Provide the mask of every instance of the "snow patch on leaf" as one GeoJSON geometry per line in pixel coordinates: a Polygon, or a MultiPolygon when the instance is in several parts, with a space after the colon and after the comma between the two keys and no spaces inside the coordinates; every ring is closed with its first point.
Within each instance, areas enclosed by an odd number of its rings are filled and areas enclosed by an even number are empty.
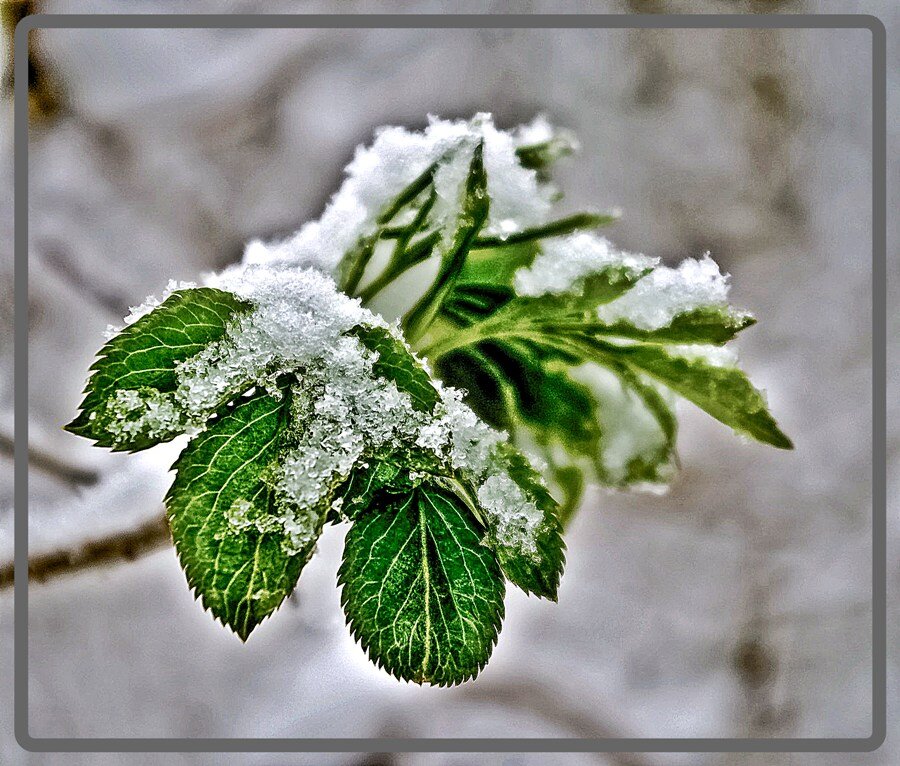
{"type": "Polygon", "coordinates": [[[506,234],[545,222],[550,214],[553,192],[548,186],[539,182],[534,171],[522,167],[515,152],[518,141],[510,132],[497,130],[490,114],[481,113],[469,120],[442,120],[432,116],[424,131],[411,131],[401,127],[385,127],[378,130],[371,147],[359,146],[346,170],[346,179],[319,219],[306,224],[292,237],[268,243],[256,240],[249,243],[244,254],[244,264],[299,268],[313,268],[334,276],[342,259],[359,241],[375,232],[379,216],[399,192],[434,164],[437,201],[430,218],[436,228],[456,216],[461,188],[473,147],[482,140],[492,208],[485,230],[485,234],[506,234]]]}
{"type": "Polygon", "coordinates": [[[528,267],[519,268],[514,277],[514,287],[518,295],[534,297],[547,294],[561,294],[573,291],[584,278],[594,274],[619,271],[623,277],[633,278],[657,265],[658,259],[619,250],[605,238],[587,233],[581,233],[544,240],[541,246],[541,252],[528,267]]]}
{"type": "Polygon", "coordinates": [[[718,265],[707,253],[700,259],[687,258],[675,268],[660,266],[642,279],[628,292],[616,300],[599,307],[597,314],[601,321],[610,323],[625,321],[640,329],[653,330],[669,325],[676,316],[700,308],[713,307],[728,310],[729,275],[721,272],[718,265]]]}
{"type": "Polygon", "coordinates": [[[533,559],[540,559],[537,544],[537,537],[540,527],[544,521],[544,514],[511,477],[506,473],[498,473],[489,476],[478,488],[477,495],[480,504],[488,515],[488,522],[497,545],[513,548],[533,559]]]}
{"type": "MultiPolygon", "coordinates": [[[[183,281],[169,280],[163,292],[161,298],[153,295],[147,297],[141,304],[130,308],[128,314],[123,320],[126,325],[133,323],[160,305],[173,293],[180,290],[193,288],[197,286],[195,282],[183,281]]],[[[113,331],[113,326],[107,327],[107,332],[113,331]]],[[[116,333],[121,330],[115,330],[116,333]]]]}

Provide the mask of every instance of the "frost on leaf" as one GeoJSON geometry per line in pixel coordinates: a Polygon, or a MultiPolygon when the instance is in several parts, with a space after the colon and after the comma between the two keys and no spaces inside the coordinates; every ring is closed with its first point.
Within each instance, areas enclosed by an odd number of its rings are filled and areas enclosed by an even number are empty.
{"type": "Polygon", "coordinates": [[[481,114],[470,120],[447,121],[431,118],[424,132],[414,132],[401,127],[386,127],[377,131],[372,146],[358,148],[346,171],[346,179],[331,200],[321,218],[308,224],[293,236],[280,242],[265,244],[259,241],[249,243],[244,260],[249,264],[310,266],[336,277],[342,260],[362,239],[376,232],[380,217],[401,190],[408,187],[433,166],[438,200],[430,215],[431,228],[441,228],[456,215],[459,203],[459,184],[465,177],[467,163],[464,151],[481,141],[484,145],[484,160],[491,203],[491,216],[485,227],[486,233],[504,234],[544,222],[550,213],[553,194],[550,188],[538,182],[535,172],[522,166],[516,153],[517,141],[511,134],[497,129],[489,114],[481,114]]]}
{"type": "Polygon", "coordinates": [[[671,479],[677,466],[674,394],[690,401],[736,431],[781,448],[791,447],[769,414],[764,399],[736,366],[736,355],[721,346],[754,322],[751,315],[728,305],[728,279],[710,257],[687,259],[675,268],[660,265],[657,259],[621,251],[596,234],[586,232],[547,238],[526,247],[495,248],[464,270],[442,314],[450,330],[431,349],[438,353],[437,370],[446,382],[469,391],[468,401],[482,419],[512,433],[519,444],[538,444],[560,488],[573,487],[576,500],[583,473],[607,485],[659,489],[671,479]],[[491,263],[501,267],[492,274],[491,263]]]}
{"type": "Polygon", "coordinates": [[[660,487],[677,468],[675,399],[685,398],[738,432],[785,449],[791,446],[725,344],[754,320],[728,305],[728,279],[708,256],[669,268],[650,256],[625,252],[594,231],[617,220],[618,213],[553,214],[558,192],[550,183],[551,164],[577,148],[577,142],[542,118],[512,132],[498,130],[486,113],[468,121],[430,119],[425,131],[382,127],[370,147],[358,147],[342,184],[319,219],[279,243],[250,242],[240,263],[206,278],[206,287],[170,283],[163,296],[135,308],[102,348],[71,431],[115,450],[140,450],[182,434],[190,436],[166,502],[174,542],[188,581],[207,609],[244,639],[289,596],[326,523],[350,522],[339,578],[349,628],[375,662],[402,680],[448,686],[475,676],[489,659],[502,621],[505,581],[541,598],[556,599],[565,560],[561,518],[573,510],[588,479],[613,487],[660,487]],[[402,316],[390,323],[366,306],[402,273],[431,259],[435,276],[402,316]]]}
{"type": "Polygon", "coordinates": [[[267,394],[260,393],[239,402],[205,431],[193,439],[176,462],[176,479],[165,500],[176,550],[189,582],[207,609],[245,640],[256,626],[280,605],[293,589],[303,565],[308,558],[324,519],[311,520],[306,549],[296,550],[285,529],[269,521],[280,513],[276,495],[266,476],[276,462],[284,424],[284,403],[267,394]]]}
{"type": "Polygon", "coordinates": [[[635,279],[650,271],[658,264],[658,260],[617,250],[607,239],[584,233],[564,237],[549,239],[542,244],[540,252],[529,266],[521,268],[515,273],[514,286],[517,294],[524,296],[533,296],[579,292],[587,278],[599,274],[607,273],[614,282],[620,274],[623,279],[635,279]]]}
{"type": "Polygon", "coordinates": [[[100,446],[111,447],[116,450],[141,450],[182,433],[193,418],[176,405],[174,394],[179,385],[178,366],[188,358],[199,353],[222,337],[235,317],[249,310],[250,305],[231,293],[209,288],[178,290],[152,308],[131,311],[136,319],[108,341],[100,351],[92,369],[78,417],[67,427],[70,431],[93,440],[100,446]]]}

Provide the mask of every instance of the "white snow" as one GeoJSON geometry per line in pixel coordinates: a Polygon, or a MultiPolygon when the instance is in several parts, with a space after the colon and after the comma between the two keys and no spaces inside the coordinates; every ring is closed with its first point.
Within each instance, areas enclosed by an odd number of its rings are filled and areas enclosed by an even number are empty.
{"type": "Polygon", "coordinates": [[[622,296],[598,309],[598,317],[603,321],[611,323],[625,321],[641,329],[650,330],[667,326],[678,315],[695,309],[709,307],[728,309],[729,275],[721,273],[718,265],[707,253],[700,259],[685,258],[676,268],[661,266],[643,278],[630,290],[622,296]]]}
{"type": "Polygon", "coordinates": [[[588,233],[580,233],[544,240],[541,244],[541,250],[530,266],[518,269],[514,278],[514,288],[520,296],[537,296],[550,293],[555,294],[576,291],[581,281],[591,275],[607,271],[614,280],[617,276],[634,278],[642,272],[658,265],[658,259],[619,250],[605,238],[588,233]]]}
{"type": "MultiPolygon", "coordinates": [[[[161,297],[150,295],[140,305],[130,308],[129,313],[123,320],[126,325],[131,324],[150,312],[162,303],[174,292],[178,290],[196,287],[196,283],[183,281],[169,280],[161,297]]],[[[113,328],[111,326],[108,331],[113,328]]]]}
{"type": "Polygon", "coordinates": [[[154,389],[128,390],[119,389],[114,393],[106,411],[110,418],[105,426],[112,436],[115,442],[129,442],[139,435],[162,440],[185,431],[185,419],[182,411],[171,394],[163,393],[154,389]]]}
{"type": "Polygon", "coordinates": [[[255,309],[239,316],[224,337],[178,366],[179,387],[175,395],[185,409],[203,420],[230,395],[242,392],[251,381],[270,389],[277,372],[299,369],[322,356],[323,349],[332,347],[343,333],[359,324],[385,324],[378,317],[362,307],[357,299],[352,299],[337,290],[331,278],[313,269],[287,269],[275,267],[248,266],[233,268],[207,279],[209,285],[232,292],[254,304],[255,309]]]}
{"type": "Polygon", "coordinates": [[[515,141],[518,146],[528,146],[547,142],[553,138],[557,133],[556,129],[549,120],[546,115],[539,114],[529,123],[518,127],[514,132],[515,141]]]}
{"type": "Polygon", "coordinates": [[[371,147],[359,146],[346,171],[347,177],[318,220],[308,223],[288,239],[266,243],[256,239],[249,243],[244,254],[244,265],[286,265],[296,268],[312,267],[334,276],[342,258],[361,238],[375,232],[377,217],[396,195],[435,162],[440,162],[435,175],[436,202],[429,218],[434,228],[441,227],[458,213],[460,194],[473,149],[478,141],[484,141],[484,159],[491,201],[490,216],[485,231],[489,234],[506,234],[545,222],[550,214],[553,189],[538,182],[535,172],[521,167],[515,155],[516,141],[511,133],[497,130],[489,113],[481,113],[469,120],[441,120],[432,116],[426,129],[420,133],[397,126],[378,129],[371,147]]]}
{"type": "Polygon", "coordinates": [[[536,540],[543,521],[543,513],[507,473],[498,473],[489,476],[478,488],[477,494],[480,505],[488,514],[490,527],[497,544],[503,547],[512,547],[533,559],[539,558],[536,540]]]}

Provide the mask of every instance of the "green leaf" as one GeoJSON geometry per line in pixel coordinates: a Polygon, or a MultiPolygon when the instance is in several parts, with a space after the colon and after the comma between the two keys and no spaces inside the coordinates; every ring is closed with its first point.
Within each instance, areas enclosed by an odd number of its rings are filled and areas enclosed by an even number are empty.
{"type": "MultiPolygon", "coordinates": [[[[338,268],[339,274],[338,282],[342,290],[350,295],[354,295],[369,263],[374,254],[378,241],[383,235],[387,226],[394,217],[406,207],[412,204],[432,183],[434,173],[440,160],[428,167],[393,199],[380,213],[377,219],[378,226],[374,232],[360,239],[357,243],[343,258],[338,268]]],[[[399,249],[403,250],[408,242],[408,237],[399,249]]],[[[425,204],[429,210],[433,200],[425,204]]],[[[417,214],[417,221],[421,224],[421,220],[417,214]]]]}
{"type": "Polygon", "coordinates": [[[338,267],[338,283],[342,291],[349,295],[354,295],[369,263],[374,255],[379,238],[378,231],[360,238],[356,243],[343,257],[338,267]]]}
{"type": "Polygon", "coordinates": [[[374,373],[378,376],[394,382],[399,390],[410,395],[414,408],[424,412],[432,412],[440,397],[429,374],[402,341],[398,339],[385,328],[373,326],[358,326],[348,333],[357,336],[366,348],[377,353],[378,357],[373,366],[374,373]]]}
{"type": "MultiPolygon", "coordinates": [[[[497,330],[502,332],[502,323],[524,321],[546,327],[545,332],[556,333],[556,328],[551,326],[567,317],[588,317],[600,306],[614,300],[629,291],[651,269],[637,270],[626,267],[613,266],[586,276],[576,283],[570,291],[560,294],[550,293],[538,296],[519,296],[508,303],[490,319],[492,330],[496,322],[497,330]]],[[[487,331],[483,327],[482,334],[487,331]]]]}
{"type": "Polygon", "coordinates": [[[532,556],[522,552],[521,548],[509,545],[499,544],[489,516],[488,525],[489,538],[494,545],[502,571],[511,582],[526,592],[555,601],[565,561],[561,526],[558,505],[549,492],[540,476],[523,454],[510,445],[501,445],[499,456],[510,477],[535,505],[542,516],[534,537],[535,552],[532,556]]]}
{"type": "Polygon", "coordinates": [[[779,428],[768,410],[765,398],[750,382],[744,372],[736,367],[713,364],[699,356],[695,357],[673,354],[664,347],[649,345],[636,345],[627,347],[611,346],[604,349],[604,353],[611,354],[631,367],[642,371],[693,403],[724,424],[741,433],[760,441],[782,449],[793,449],[792,442],[779,428]]]}
{"type": "Polygon", "coordinates": [[[551,476],[553,484],[557,487],[561,498],[558,515],[561,524],[564,528],[577,510],[584,492],[585,482],[585,472],[580,468],[573,465],[559,465],[555,466],[551,465],[551,476]]]}
{"type": "Polygon", "coordinates": [[[543,358],[539,345],[513,340],[509,342],[487,342],[472,348],[460,349],[458,353],[441,359],[439,371],[447,384],[467,390],[469,396],[467,400],[480,417],[500,429],[516,432],[525,425],[540,446],[559,445],[573,454],[594,460],[599,450],[600,429],[598,424],[597,405],[589,388],[570,377],[565,366],[556,361],[543,358]]]}
{"type": "Polygon", "coordinates": [[[461,208],[457,218],[455,231],[448,247],[443,252],[437,275],[428,290],[403,318],[403,325],[406,336],[412,341],[418,339],[434,318],[444,300],[450,292],[463,266],[474,241],[488,217],[490,202],[487,186],[487,178],[483,158],[483,142],[479,142],[475,147],[465,183],[461,208]]]}
{"type": "Polygon", "coordinates": [[[449,304],[450,319],[455,320],[457,326],[442,326],[433,332],[434,340],[423,352],[427,357],[434,359],[462,347],[477,344],[487,340],[524,340],[552,347],[559,347],[559,340],[574,332],[579,332],[583,323],[592,320],[593,313],[598,306],[611,302],[631,289],[649,270],[637,271],[624,267],[612,267],[585,277],[571,292],[559,294],[550,293],[538,296],[516,296],[503,302],[496,310],[491,308],[491,300],[496,304],[503,298],[499,295],[483,289],[480,293],[471,285],[465,285],[470,291],[453,295],[449,304]],[[484,304],[483,319],[477,321],[479,300],[484,304]]]}
{"type": "Polygon", "coordinates": [[[522,341],[511,338],[462,347],[436,360],[436,371],[447,384],[467,391],[466,403],[486,422],[511,434],[518,445],[542,448],[546,459],[559,471],[557,484],[568,515],[580,496],[583,471],[588,470],[605,485],[662,484],[670,479],[675,462],[676,421],[669,404],[654,383],[610,354],[599,359],[593,348],[549,346],[549,342],[560,343],[566,338],[539,338],[535,341],[522,341]],[[583,364],[586,357],[600,361],[607,369],[583,364]]]}
{"type": "Polygon", "coordinates": [[[461,271],[457,283],[457,287],[465,285],[476,289],[480,286],[495,289],[501,287],[508,288],[513,296],[512,288],[515,272],[520,268],[530,266],[540,251],[540,243],[531,241],[521,243],[504,244],[504,246],[486,249],[472,249],[461,271]]]}
{"type": "Polygon", "coordinates": [[[572,154],[575,150],[577,144],[573,137],[564,131],[557,131],[550,139],[542,142],[520,146],[516,148],[516,154],[521,165],[527,169],[532,169],[536,171],[540,180],[545,181],[549,179],[549,171],[553,164],[561,158],[572,154]]]}
{"type": "Polygon", "coordinates": [[[432,184],[434,173],[441,161],[447,158],[443,157],[430,165],[392,200],[378,216],[378,224],[386,225],[405,207],[410,204],[432,184]]]}
{"type": "Polygon", "coordinates": [[[677,464],[676,446],[677,422],[672,409],[673,397],[660,389],[653,381],[624,364],[606,359],[606,366],[584,364],[569,371],[573,378],[588,387],[595,402],[600,434],[599,445],[593,464],[596,476],[605,486],[626,487],[633,485],[660,485],[670,482],[677,464]]]}
{"type": "Polygon", "coordinates": [[[174,437],[177,433],[169,433],[163,438],[153,438],[144,433],[136,434],[124,442],[109,430],[111,416],[106,411],[119,390],[141,391],[145,398],[153,392],[172,393],[177,385],[175,368],[178,363],[196,354],[209,344],[221,338],[236,314],[249,310],[251,306],[230,293],[211,288],[193,288],[175,291],[158,307],[129,325],[102,347],[92,368],[94,372],[87,384],[79,415],[66,428],[71,432],[93,440],[100,446],[121,450],[137,451],[174,437]]]}
{"type": "Polygon", "coordinates": [[[484,320],[494,314],[510,301],[516,297],[512,288],[500,285],[465,283],[457,285],[441,307],[441,317],[447,320],[457,327],[466,327],[484,320]]]}
{"type": "Polygon", "coordinates": [[[408,466],[401,465],[398,454],[390,458],[379,456],[369,457],[357,463],[346,480],[338,487],[336,495],[343,500],[340,515],[335,514],[332,520],[336,522],[344,518],[353,520],[370,510],[374,504],[392,503],[394,499],[390,495],[407,494],[414,489],[415,483],[410,479],[408,466]]]}
{"type": "Polygon", "coordinates": [[[599,322],[585,322],[579,329],[583,333],[632,339],[650,343],[699,344],[722,345],[731,340],[741,331],[755,324],[756,320],[748,314],[736,312],[731,309],[709,306],[682,313],[674,317],[668,325],[650,330],[642,329],[624,321],[607,324],[599,322]]]}
{"type": "Polygon", "coordinates": [[[296,585],[301,569],[310,556],[321,525],[312,532],[313,542],[305,549],[293,554],[284,530],[273,518],[280,513],[273,490],[267,482],[278,457],[287,404],[266,393],[242,399],[189,443],[173,467],[178,473],[165,501],[175,546],[189,583],[206,609],[245,640],[260,622],[275,611],[296,585]]]}
{"type": "Polygon", "coordinates": [[[597,405],[589,388],[571,378],[564,366],[555,361],[542,359],[539,355],[539,350],[527,344],[514,342],[505,344],[484,344],[485,353],[495,360],[496,365],[513,385],[516,399],[516,412],[523,422],[532,429],[539,444],[545,446],[556,444],[565,446],[571,453],[593,459],[597,454],[600,436],[600,430],[597,420],[597,405]]]}
{"type": "Polygon", "coordinates": [[[351,632],[369,654],[370,659],[396,677],[422,684],[453,685],[475,677],[491,656],[503,616],[504,581],[494,552],[481,544],[481,530],[465,505],[453,494],[433,486],[422,486],[386,507],[374,509],[355,520],[346,538],[344,556],[338,578],[342,588],[342,602],[351,632]]]}

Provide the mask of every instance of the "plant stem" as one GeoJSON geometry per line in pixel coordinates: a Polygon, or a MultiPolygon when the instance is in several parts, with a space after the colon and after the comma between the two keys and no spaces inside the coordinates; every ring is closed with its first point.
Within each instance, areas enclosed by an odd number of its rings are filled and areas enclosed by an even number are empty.
{"type": "Polygon", "coordinates": [[[350,262],[349,272],[343,282],[342,289],[349,295],[353,295],[364,273],[366,268],[374,253],[375,246],[377,241],[377,235],[363,238],[357,244],[350,252],[349,260],[350,262]]]}
{"type": "Polygon", "coordinates": [[[389,223],[399,211],[409,204],[431,184],[434,172],[439,163],[439,161],[432,164],[407,186],[379,216],[377,222],[380,226],[389,223]]]}
{"type": "Polygon", "coordinates": [[[360,292],[359,296],[364,304],[368,303],[378,293],[398,277],[409,269],[427,259],[441,235],[439,231],[432,231],[404,251],[403,261],[393,262],[387,266],[384,272],[377,277],[360,292]]]}
{"type": "Polygon", "coordinates": [[[558,236],[579,230],[596,228],[608,225],[618,220],[617,216],[612,214],[578,213],[571,216],[536,227],[513,233],[505,237],[499,236],[479,237],[474,241],[473,249],[486,249],[524,243],[550,237],[558,236]]]}
{"type": "Polygon", "coordinates": [[[483,158],[484,144],[481,140],[474,149],[465,184],[464,195],[451,246],[443,255],[437,275],[427,291],[402,319],[402,327],[409,342],[413,343],[421,337],[436,316],[442,302],[452,288],[476,237],[488,218],[490,200],[487,190],[487,179],[483,158]]]}
{"type": "MultiPolygon", "coordinates": [[[[392,201],[380,214],[376,220],[378,227],[374,233],[361,239],[345,258],[346,275],[341,281],[341,289],[349,295],[354,294],[374,253],[378,241],[383,235],[384,225],[388,223],[405,207],[413,202],[432,182],[434,172],[440,161],[433,163],[397,195],[392,201]]],[[[410,232],[409,237],[415,232],[410,232]]]]}

